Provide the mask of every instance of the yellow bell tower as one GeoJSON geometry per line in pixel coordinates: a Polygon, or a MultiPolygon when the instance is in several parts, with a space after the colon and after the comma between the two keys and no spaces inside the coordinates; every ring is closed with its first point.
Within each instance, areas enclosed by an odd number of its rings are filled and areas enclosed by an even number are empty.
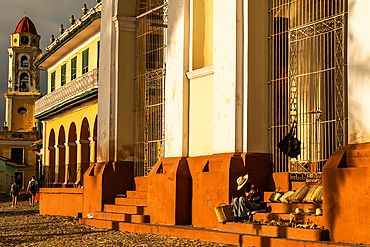
{"type": "Polygon", "coordinates": [[[34,65],[34,61],[41,52],[39,45],[40,37],[37,33],[34,25],[28,17],[25,17],[20,20],[15,29],[14,33],[10,35],[11,39],[11,47],[8,48],[9,56],[8,90],[4,95],[6,99],[6,108],[5,121],[9,132],[29,132],[34,131],[37,126],[34,117],[34,109],[35,101],[41,97],[39,85],[39,71],[34,65]]]}

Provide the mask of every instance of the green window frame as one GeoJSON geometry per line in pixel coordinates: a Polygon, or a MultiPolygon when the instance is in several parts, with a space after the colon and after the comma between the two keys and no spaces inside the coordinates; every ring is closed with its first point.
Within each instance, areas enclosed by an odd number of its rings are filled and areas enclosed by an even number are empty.
{"type": "Polygon", "coordinates": [[[100,39],[97,43],[97,68],[99,68],[100,54],[100,39]]]}
{"type": "Polygon", "coordinates": [[[75,57],[71,59],[71,80],[77,79],[76,78],[76,76],[77,72],[76,74],[77,64],[77,56],[75,56],[75,57]]]}
{"type": "Polygon", "coordinates": [[[61,67],[61,86],[65,85],[66,81],[66,64],[63,64],[61,67]]]}
{"type": "Polygon", "coordinates": [[[51,77],[50,90],[52,93],[55,89],[55,76],[56,72],[55,71],[51,73],[51,77]]]}
{"type": "Polygon", "coordinates": [[[82,54],[82,74],[84,74],[88,72],[88,63],[89,49],[87,49],[83,51],[82,54]]]}

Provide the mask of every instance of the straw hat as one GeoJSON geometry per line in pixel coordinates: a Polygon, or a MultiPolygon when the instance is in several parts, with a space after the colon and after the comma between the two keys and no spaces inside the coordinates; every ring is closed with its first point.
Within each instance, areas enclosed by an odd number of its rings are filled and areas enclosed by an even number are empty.
{"type": "Polygon", "coordinates": [[[245,184],[246,182],[247,184],[248,178],[248,172],[246,175],[242,176],[239,177],[236,182],[237,182],[238,185],[237,190],[240,190],[245,184]]]}

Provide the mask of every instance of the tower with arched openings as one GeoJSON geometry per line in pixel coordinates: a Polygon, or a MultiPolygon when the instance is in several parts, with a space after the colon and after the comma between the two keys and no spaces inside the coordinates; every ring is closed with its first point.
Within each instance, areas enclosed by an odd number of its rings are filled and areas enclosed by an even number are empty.
{"type": "MultiPolygon", "coordinates": [[[[10,47],[8,48],[9,56],[9,66],[7,84],[7,91],[4,95],[6,100],[5,111],[5,121],[3,129],[0,132],[0,156],[7,157],[14,168],[12,174],[5,172],[2,181],[16,179],[23,191],[27,188],[27,182],[33,176],[38,176],[38,171],[39,155],[35,153],[30,145],[36,141],[40,135],[39,123],[35,118],[35,101],[41,97],[39,79],[39,69],[34,66],[34,62],[41,52],[39,45],[41,36],[37,34],[35,25],[29,18],[25,16],[17,24],[14,31],[10,36],[10,47]]],[[[7,184],[12,181],[6,181],[5,184],[7,184]]]]}

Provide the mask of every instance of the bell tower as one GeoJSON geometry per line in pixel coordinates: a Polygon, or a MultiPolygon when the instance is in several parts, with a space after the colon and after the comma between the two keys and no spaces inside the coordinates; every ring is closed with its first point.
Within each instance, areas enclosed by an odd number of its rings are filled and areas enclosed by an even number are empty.
{"type": "Polygon", "coordinates": [[[10,35],[11,39],[11,45],[8,49],[9,55],[8,90],[4,95],[6,99],[6,108],[5,121],[9,131],[14,132],[26,132],[35,131],[34,127],[37,127],[34,117],[34,109],[35,101],[41,97],[39,82],[39,70],[35,67],[34,62],[39,54],[41,54],[41,50],[39,47],[40,37],[37,33],[34,25],[28,17],[25,17],[20,20],[15,29],[14,33],[10,35]]]}

